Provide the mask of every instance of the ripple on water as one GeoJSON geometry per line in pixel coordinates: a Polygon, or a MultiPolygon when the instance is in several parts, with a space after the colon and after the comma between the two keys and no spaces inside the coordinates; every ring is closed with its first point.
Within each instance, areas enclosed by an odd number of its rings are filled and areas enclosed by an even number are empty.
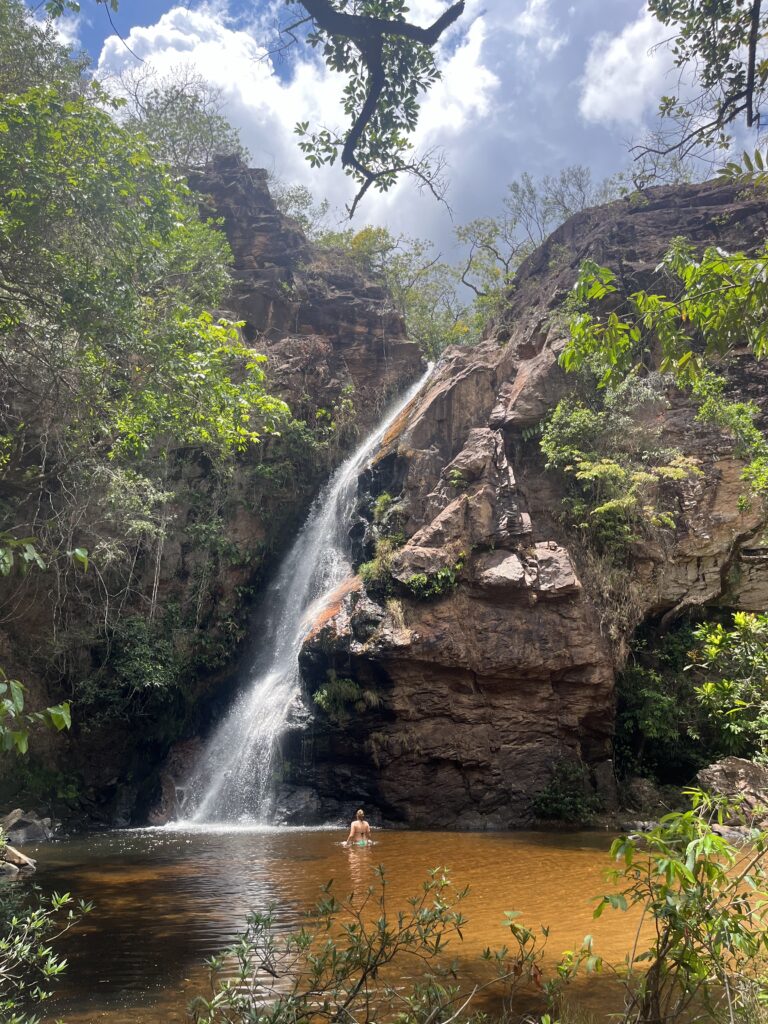
{"type": "Polygon", "coordinates": [[[520,909],[527,923],[551,925],[550,947],[554,952],[574,946],[587,932],[595,933],[599,951],[616,961],[626,953],[632,923],[621,915],[606,915],[598,922],[592,922],[592,898],[603,890],[609,837],[600,834],[380,832],[374,848],[341,848],[338,828],[291,829],[245,824],[228,828],[175,827],[115,832],[40,847],[37,881],[47,890],[69,891],[96,904],[93,913],[63,942],[70,966],[49,1012],[70,1024],[99,1020],[115,1024],[168,1024],[186,1020],[185,1008],[192,996],[204,990],[208,976],[202,962],[231,942],[251,911],[274,905],[280,927],[293,928],[317,898],[320,886],[333,878],[338,893],[363,891],[374,882],[374,868],[381,863],[387,873],[389,907],[398,907],[421,886],[430,867],[447,866],[458,884],[471,886],[463,911],[469,920],[460,954],[474,958],[484,946],[504,943],[503,911],[520,909]]]}

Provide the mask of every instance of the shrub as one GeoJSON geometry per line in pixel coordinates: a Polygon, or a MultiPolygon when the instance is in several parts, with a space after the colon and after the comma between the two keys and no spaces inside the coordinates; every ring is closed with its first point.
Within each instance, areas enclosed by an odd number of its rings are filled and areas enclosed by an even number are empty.
{"type": "Polygon", "coordinates": [[[714,674],[720,678],[709,679],[694,689],[698,701],[717,730],[726,753],[742,756],[752,756],[764,763],[768,762],[768,615],[736,612],[730,629],[719,623],[704,623],[695,630],[697,648],[692,655],[693,664],[709,674],[714,674]]]}
{"type": "Polygon", "coordinates": [[[423,573],[415,574],[405,581],[405,586],[412,595],[421,600],[432,600],[443,596],[455,588],[458,582],[458,577],[464,566],[464,556],[460,555],[452,567],[443,567],[432,573],[423,573]]]}
{"type": "Polygon", "coordinates": [[[695,1008],[696,1018],[731,1024],[756,1020],[748,1015],[754,1005],[764,1005],[768,994],[763,966],[768,952],[768,924],[763,893],[768,882],[765,867],[768,833],[752,830],[749,843],[737,847],[719,834],[716,826],[735,813],[735,808],[716,804],[701,791],[691,791],[692,810],[665,815],[658,826],[641,837],[620,837],[611,846],[611,855],[619,865],[610,877],[624,886],[619,892],[604,895],[594,910],[597,918],[606,907],[623,910],[635,907],[653,920],[654,927],[642,930],[619,975],[625,990],[624,1013],[616,1017],[621,1024],[666,1024],[689,1019],[695,1008]]]}
{"type": "Polygon", "coordinates": [[[654,373],[642,378],[632,375],[611,390],[592,394],[588,404],[572,396],[560,401],[543,430],[540,447],[546,458],[546,468],[558,472],[563,476],[567,491],[564,507],[564,517],[568,525],[582,532],[599,551],[619,560],[626,559],[630,545],[644,535],[674,528],[673,502],[666,485],[684,481],[699,472],[693,462],[677,450],[661,446],[658,413],[668,405],[661,378],[654,373]]]}
{"type": "Polygon", "coordinates": [[[39,1018],[26,1012],[28,1008],[46,1001],[51,995],[50,986],[65,970],[67,961],[54,952],[51,945],[92,909],[90,904],[80,902],[76,904],[69,894],[53,894],[35,907],[29,907],[18,893],[5,892],[0,899],[0,1019],[9,1024],[34,1024],[39,1018]]]}
{"type": "Polygon", "coordinates": [[[373,559],[360,565],[358,572],[367,590],[384,595],[392,593],[393,583],[391,571],[391,565],[392,557],[399,546],[395,537],[379,537],[376,542],[376,551],[373,559]]]}
{"type": "Polygon", "coordinates": [[[615,761],[620,775],[625,777],[634,774],[650,775],[661,783],[683,784],[689,782],[697,770],[714,759],[719,748],[695,695],[693,676],[685,670],[695,643],[695,634],[690,624],[680,623],[662,637],[643,631],[632,641],[630,658],[616,680],[617,704],[615,747],[615,761]]]}
{"type": "Polygon", "coordinates": [[[272,911],[252,914],[238,943],[212,962],[211,997],[194,1000],[190,1011],[196,1024],[331,1024],[345,1020],[351,1024],[439,1024],[456,1020],[481,1022],[488,1019],[470,1005],[478,994],[491,994],[503,1001],[506,1021],[530,1019],[525,1013],[513,1014],[517,994],[525,988],[529,1007],[532,990],[543,1004],[556,1005],[559,993],[583,963],[589,969],[596,963],[587,940],[580,950],[565,955],[551,981],[544,982],[543,961],[548,929],[541,929],[545,941],[518,921],[519,913],[508,911],[503,920],[510,946],[484,950],[479,963],[464,977],[465,962],[453,957],[453,943],[461,943],[466,920],[460,910],[468,889],[457,891],[443,868],[432,869],[420,892],[408,899],[405,907],[392,912],[387,904],[386,878],[383,867],[376,868],[377,886],[338,901],[329,882],[323,889],[320,901],[306,916],[301,930],[287,935],[279,926],[272,911]],[[235,960],[235,976],[222,976],[222,969],[235,960]]]}
{"type": "Polygon", "coordinates": [[[332,722],[341,723],[347,718],[350,708],[360,712],[368,708],[378,708],[382,702],[379,697],[373,690],[363,689],[351,678],[337,676],[334,672],[329,672],[329,679],[325,684],[313,693],[312,699],[327,715],[332,722]]]}

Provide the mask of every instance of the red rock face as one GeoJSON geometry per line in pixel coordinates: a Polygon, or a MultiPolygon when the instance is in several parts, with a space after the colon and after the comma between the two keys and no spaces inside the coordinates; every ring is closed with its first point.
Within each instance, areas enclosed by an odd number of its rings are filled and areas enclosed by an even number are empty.
{"type": "MultiPolygon", "coordinates": [[[[697,423],[684,398],[674,398],[661,423],[665,441],[697,459],[703,475],[680,486],[677,534],[666,548],[636,544],[631,569],[610,600],[625,603],[620,615],[607,614],[599,573],[583,547],[568,535],[557,516],[563,493],[522,431],[542,420],[569,387],[557,360],[568,331],[560,307],[585,256],[618,269],[628,290],[653,284],[654,270],[673,236],[732,249],[751,249],[765,240],[768,208],[760,197],[744,198],[731,187],[707,185],[653,190],[644,204],[617,203],[578,215],[561,227],[521,268],[504,323],[491,326],[487,340],[476,348],[450,350],[417,403],[391,430],[365,485],[373,492],[397,494],[407,542],[392,557],[392,575],[402,586],[416,574],[454,573],[456,583],[428,602],[407,595],[380,601],[353,587],[316,625],[303,654],[310,689],[329,669],[354,679],[379,700],[358,703],[341,722],[316,721],[313,753],[298,774],[316,787],[329,812],[350,785],[349,800],[377,804],[385,816],[416,825],[439,827],[511,827],[529,821],[532,797],[546,785],[557,758],[579,759],[602,773],[611,750],[614,710],[614,675],[634,626],[650,616],[672,619],[696,604],[760,609],[768,606],[768,552],[759,539],[764,512],[737,510],[741,467],[729,438],[697,423]]],[[[761,402],[768,393],[760,368],[746,357],[736,369],[735,388],[761,402]]]]}
{"type": "Polygon", "coordinates": [[[269,355],[269,384],[288,401],[295,415],[308,418],[319,408],[331,408],[345,392],[357,409],[356,428],[364,433],[374,426],[389,399],[415,380],[425,366],[417,345],[407,339],[404,322],[394,310],[385,289],[339,257],[313,249],[295,222],[280,213],[269,194],[267,171],[248,168],[235,157],[217,159],[209,170],[193,179],[191,185],[207,198],[211,213],[221,219],[234,255],[235,284],[228,302],[237,318],[245,320],[244,332],[250,343],[269,355]]]}

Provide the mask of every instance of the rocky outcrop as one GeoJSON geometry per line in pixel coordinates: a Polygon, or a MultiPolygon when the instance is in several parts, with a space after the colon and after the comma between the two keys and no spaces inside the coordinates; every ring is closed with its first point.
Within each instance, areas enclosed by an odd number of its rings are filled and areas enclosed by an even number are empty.
{"type": "MultiPolygon", "coordinates": [[[[285,741],[291,779],[315,787],[329,815],[348,787],[393,820],[431,827],[509,827],[529,821],[532,797],[546,785],[556,759],[578,759],[601,773],[610,754],[614,711],[614,675],[630,631],[645,618],[669,621],[695,606],[761,609],[768,605],[768,549],[761,539],[763,511],[739,504],[741,465],[729,437],[699,424],[685,398],[672,396],[657,424],[663,439],[693,459],[701,472],[679,487],[677,528],[663,543],[638,542],[632,552],[632,568],[618,586],[611,580],[611,601],[622,608],[607,610],[600,566],[564,527],[559,512],[564,493],[527,435],[565,393],[569,384],[557,361],[568,331],[560,308],[586,256],[615,269],[625,290],[651,285],[662,253],[676,234],[698,245],[716,243],[731,249],[752,249],[765,241],[768,207],[759,196],[745,197],[731,186],[705,185],[654,190],[640,203],[621,202],[580,214],[563,225],[520,269],[505,317],[476,349],[450,350],[419,398],[392,428],[362,488],[370,495],[391,493],[406,541],[390,558],[394,593],[386,599],[351,585],[324,610],[304,646],[303,661],[309,691],[330,675],[351,677],[368,697],[351,706],[345,720],[328,721],[320,712],[312,735],[285,741]]],[[[733,387],[761,401],[768,395],[765,373],[745,358],[732,369],[733,387]]]]}
{"type": "Polygon", "coordinates": [[[735,822],[746,820],[749,824],[765,828],[768,821],[768,769],[763,765],[740,758],[731,756],[723,759],[700,771],[696,781],[701,788],[715,795],[725,798],[738,813],[731,819],[735,822]]]}
{"type": "Polygon", "coordinates": [[[269,385],[289,401],[293,414],[311,423],[318,409],[331,410],[344,396],[352,399],[356,412],[355,423],[358,433],[366,434],[378,421],[388,400],[419,376],[423,363],[418,347],[408,340],[403,321],[382,284],[366,277],[363,270],[339,254],[314,249],[295,222],[280,213],[270,195],[267,171],[247,168],[237,157],[217,158],[205,173],[192,178],[191,185],[207,199],[211,212],[222,220],[234,257],[235,284],[228,303],[238,318],[245,321],[243,330],[250,344],[269,355],[269,385]]]}
{"type": "MultiPolygon", "coordinates": [[[[157,771],[171,744],[198,733],[228,697],[242,656],[250,650],[248,626],[266,576],[304,519],[310,504],[333,469],[379,419],[387,403],[422,373],[423,360],[381,285],[328,254],[315,252],[296,224],[279,213],[269,193],[266,172],[250,169],[236,159],[220,159],[192,182],[209,214],[221,219],[234,254],[234,286],[222,314],[242,321],[246,341],[267,356],[266,387],[287,401],[295,421],[238,457],[232,472],[216,473],[203,453],[185,450],[170,460],[164,489],[173,495],[164,508],[164,538],[107,536],[103,551],[86,526],[72,544],[89,550],[92,567],[57,606],[56,588],[37,575],[0,580],[6,605],[14,609],[0,627],[0,654],[4,670],[25,682],[32,709],[72,695],[89,699],[74,708],[72,735],[36,736],[35,748],[56,788],[72,794],[65,803],[53,802],[57,814],[76,814],[84,824],[123,825],[145,820],[148,808],[160,801],[166,811],[174,801],[172,764],[159,797],[157,771]],[[168,685],[143,693],[145,668],[133,660],[136,649],[144,649],[148,665],[166,673],[168,685]],[[115,679],[113,665],[122,650],[139,675],[135,680],[115,679]],[[129,585],[109,578],[110,567],[123,556],[130,566],[129,585]],[[103,630],[108,596],[110,617],[118,606],[126,631],[103,630]]],[[[78,520],[109,533],[109,507],[106,495],[94,489],[78,520]]],[[[0,768],[0,801],[20,800],[15,777],[0,768]]]]}

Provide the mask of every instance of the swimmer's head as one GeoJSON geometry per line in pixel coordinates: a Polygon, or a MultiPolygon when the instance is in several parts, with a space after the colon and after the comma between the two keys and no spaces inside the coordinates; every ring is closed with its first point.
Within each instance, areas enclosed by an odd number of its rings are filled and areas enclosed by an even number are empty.
{"type": "Polygon", "coordinates": [[[365,816],[365,813],[363,809],[358,809],[356,813],[356,816],[358,820],[363,820],[365,816]]]}

